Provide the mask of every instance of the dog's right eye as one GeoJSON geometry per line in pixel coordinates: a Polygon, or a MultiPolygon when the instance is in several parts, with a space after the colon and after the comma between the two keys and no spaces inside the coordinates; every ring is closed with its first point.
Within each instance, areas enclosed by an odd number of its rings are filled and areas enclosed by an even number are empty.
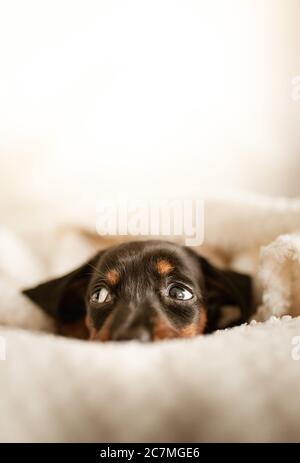
{"type": "Polygon", "coordinates": [[[103,287],[93,293],[90,298],[90,302],[96,304],[100,304],[108,302],[112,301],[111,300],[111,296],[107,288],[103,287]]]}
{"type": "Polygon", "coordinates": [[[182,301],[189,300],[193,298],[193,293],[187,289],[182,286],[176,285],[171,285],[168,290],[168,296],[174,299],[182,301]]]}

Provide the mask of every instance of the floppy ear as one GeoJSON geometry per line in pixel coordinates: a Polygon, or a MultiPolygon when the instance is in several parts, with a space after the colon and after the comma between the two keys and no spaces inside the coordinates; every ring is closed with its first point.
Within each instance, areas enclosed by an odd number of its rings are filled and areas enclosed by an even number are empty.
{"type": "Polygon", "coordinates": [[[28,289],[22,291],[27,297],[37,304],[48,314],[60,323],[65,324],[72,324],[84,318],[86,313],[85,302],[85,295],[91,274],[93,273],[93,268],[96,264],[99,258],[101,253],[97,253],[92,259],[70,273],[58,278],[42,283],[35,287],[28,289]]]}
{"type": "Polygon", "coordinates": [[[204,258],[200,257],[202,271],[204,278],[205,294],[205,298],[208,314],[207,312],[208,319],[206,331],[211,332],[219,328],[223,328],[237,325],[248,321],[253,312],[252,289],[252,279],[247,275],[229,270],[223,270],[216,267],[211,264],[204,258]],[[235,315],[233,305],[235,308],[235,315]]]}

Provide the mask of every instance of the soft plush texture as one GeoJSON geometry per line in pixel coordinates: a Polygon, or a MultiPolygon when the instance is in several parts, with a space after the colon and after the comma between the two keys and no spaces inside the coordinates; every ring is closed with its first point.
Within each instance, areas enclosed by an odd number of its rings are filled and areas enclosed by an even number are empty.
{"type": "Polygon", "coordinates": [[[62,442],[127,441],[202,441],[295,441],[300,439],[299,419],[300,401],[299,389],[300,373],[300,363],[291,358],[292,337],[300,333],[300,318],[273,319],[265,324],[245,326],[186,341],[174,341],[142,345],[135,342],[102,345],[9,329],[2,329],[0,334],[5,336],[7,347],[7,360],[0,363],[1,373],[0,389],[2,394],[0,419],[1,441],[57,441],[62,442]]]}
{"type": "Polygon", "coordinates": [[[188,340],[165,341],[147,345],[136,343],[91,343],[58,337],[53,334],[53,322],[20,293],[20,289],[66,271],[79,264],[97,249],[107,246],[114,240],[97,237],[93,232],[93,221],[75,219],[69,215],[46,229],[34,222],[31,229],[20,229],[13,233],[10,228],[0,229],[0,325],[0,334],[6,342],[6,361],[0,361],[0,394],[0,441],[61,441],[65,442],[84,441],[295,441],[300,440],[300,401],[298,392],[300,379],[300,362],[292,358],[293,338],[300,335],[300,299],[298,282],[300,274],[300,202],[247,197],[242,199],[209,199],[206,203],[205,227],[206,233],[204,246],[199,250],[221,265],[249,272],[254,276],[258,323],[254,321],[247,325],[188,340]]]}

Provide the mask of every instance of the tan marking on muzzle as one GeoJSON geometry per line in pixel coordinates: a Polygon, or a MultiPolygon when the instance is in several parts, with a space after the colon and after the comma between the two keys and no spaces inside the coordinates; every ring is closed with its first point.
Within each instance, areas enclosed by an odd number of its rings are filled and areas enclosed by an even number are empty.
{"type": "Polygon", "coordinates": [[[199,312],[199,318],[197,322],[188,325],[178,330],[170,326],[168,322],[161,317],[157,318],[154,322],[153,331],[153,339],[156,340],[170,339],[179,338],[188,338],[193,337],[199,334],[203,334],[204,332],[207,321],[207,317],[205,309],[200,305],[199,312]]]}
{"type": "Polygon", "coordinates": [[[100,330],[96,330],[96,329],[93,325],[88,315],[86,318],[86,326],[88,327],[89,333],[89,340],[92,341],[100,341],[104,342],[110,340],[110,326],[112,318],[112,314],[110,314],[105,321],[103,325],[100,330]]]}
{"type": "Polygon", "coordinates": [[[179,331],[178,337],[183,338],[188,338],[196,336],[198,333],[198,327],[196,323],[192,323],[192,324],[186,326],[179,331]]]}
{"type": "Polygon", "coordinates": [[[90,315],[86,315],[85,322],[85,324],[89,332],[89,340],[95,340],[97,335],[97,331],[96,330],[93,326],[92,322],[89,316],[90,315]]]}
{"type": "Polygon", "coordinates": [[[154,322],[153,325],[153,340],[155,341],[157,340],[170,339],[178,337],[178,334],[175,329],[172,328],[163,318],[159,317],[157,317],[154,322]]]}
{"type": "Polygon", "coordinates": [[[207,313],[204,307],[202,306],[200,306],[199,312],[198,329],[198,334],[200,334],[204,333],[205,328],[207,323],[207,313]]]}

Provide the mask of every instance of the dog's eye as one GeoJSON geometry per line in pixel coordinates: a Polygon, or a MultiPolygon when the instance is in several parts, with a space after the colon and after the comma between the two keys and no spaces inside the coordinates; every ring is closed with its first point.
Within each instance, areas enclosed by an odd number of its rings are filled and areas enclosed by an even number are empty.
{"type": "Polygon", "coordinates": [[[110,302],[111,298],[111,296],[107,288],[103,287],[93,293],[90,299],[91,302],[94,303],[100,304],[106,302],[110,302]]]}
{"type": "Polygon", "coordinates": [[[168,296],[174,299],[179,300],[187,300],[192,299],[193,295],[191,291],[187,290],[187,289],[180,286],[174,285],[170,287],[168,291],[168,296]]]}

